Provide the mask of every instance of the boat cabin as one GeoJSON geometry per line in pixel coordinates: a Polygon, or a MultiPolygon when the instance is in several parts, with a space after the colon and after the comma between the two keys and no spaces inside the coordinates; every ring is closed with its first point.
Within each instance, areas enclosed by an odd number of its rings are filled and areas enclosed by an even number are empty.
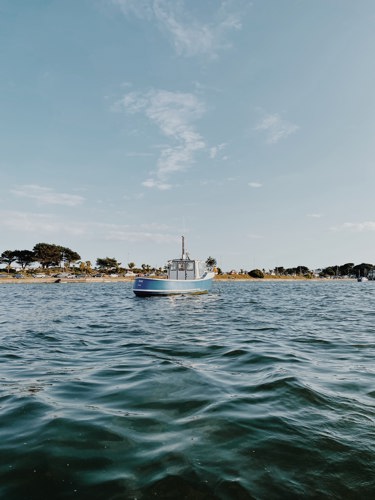
{"type": "Polygon", "coordinates": [[[168,263],[168,279],[177,280],[191,280],[198,279],[202,277],[206,271],[206,267],[204,262],[196,260],[184,259],[174,259],[168,263]]]}

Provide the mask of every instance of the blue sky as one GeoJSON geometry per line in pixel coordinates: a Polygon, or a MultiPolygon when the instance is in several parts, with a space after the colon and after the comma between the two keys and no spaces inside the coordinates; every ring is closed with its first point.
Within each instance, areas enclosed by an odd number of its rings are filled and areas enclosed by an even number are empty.
{"type": "Polygon", "coordinates": [[[313,268],[349,262],[375,262],[375,137],[375,2],[371,0],[95,0],[0,0],[0,194],[1,249],[30,249],[40,241],[71,247],[86,261],[110,255],[122,262],[160,266],[180,253],[180,237],[183,233],[192,256],[204,259],[213,255],[223,269],[306,265],[313,268]]]}

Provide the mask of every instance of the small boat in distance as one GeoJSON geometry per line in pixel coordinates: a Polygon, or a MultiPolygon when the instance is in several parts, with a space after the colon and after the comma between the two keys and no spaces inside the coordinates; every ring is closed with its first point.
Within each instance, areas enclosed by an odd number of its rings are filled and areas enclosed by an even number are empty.
{"type": "Polygon", "coordinates": [[[364,282],[368,281],[368,278],[364,276],[360,277],[358,277],[357,280],[359,282],[364,282]]]}
{"type": "Polygon", "coordinates": [[[207,268],[206,264],[202,261],[189,259],[190,258],[184,247],[184,238],[182,235],[182,253],[181,258],[175,259],[168,262],[167,271],[167,278],[141,277],[135,278],[133,288],[135,295],[144,297],[147,296],[160,296],[189,294],[202,294],[207,293],[211,289],[212,283],[215,273],[207,268]]]}

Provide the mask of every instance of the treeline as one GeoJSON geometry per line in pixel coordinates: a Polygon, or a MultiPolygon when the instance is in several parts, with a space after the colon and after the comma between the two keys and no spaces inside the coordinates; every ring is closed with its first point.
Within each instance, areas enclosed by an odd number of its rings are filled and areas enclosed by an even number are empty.
{"type": "MultiPolygon", "coordinates": [[[[37,243],[32,250],[5,250],[0,256],[0,264],[5,264],[9,273],[11,269],[12,264],[18,264],[23,271],[32,264],[37,263],[45,270],[51,268],[69,268],[79,262],[81,257],[77,252],[69,248],[60,245],[45,243],[37,243]]],[[[118,270],[120,265],[115,258],[97,258],[96,265],[101,269],[112,270],[118,270]]],[[[80,262],[80,270],[91,271],[91,261],[80,262]]]]}
{"type": "Polygon", "coordinates": [[[368,276],[375,268],[374,264],[367,263],[363,263],[356,265],[352,263],[348,263],[340,266],[331,266],[324,269],[321,272],[323,276],[337,276],[341,277],[346,276],[368,276]]]}
{"type": "MultiPolygon", "coordinates": [[[[12,264],[18,265],[23,271],[36,262],[44,270],[55,268],[65,269],[78,266],[81,272],[91,273],[93,264],[89,261],[82,262],[81,257],[77,252],[67,247],[59,245],[47,243],[37,243],[32,250],[27,249],[21,250],[6,250],[1,253],[0,258],[0,264],[5,264],[8,272],[14,271],[12,264]]],[[[139,273],[144,273],[153,271],[162,272],[161,268],[156,269],[146,264],[142,264],[141,268],[137,268],[134,262],[129,263],[125,269],[121,267],[121,263],[117,261],[114,257],[96,258],[96,269],[103,272],[117,272],[129,270],[139,273]]]]}
{"type": "MultiPolygon", "coordinates": [[[[32,250],[27,249],[21,250],[6,250],[1,253],[0,258],[0,264],[5,264],[8,272],[12,271],[12,265],[16,264],[23,270],[25,270],[34,263],[39,263],[40,267],[46,270],[50,268],[70,268],[78,265],[80,270],[89,273],[92,271],[92,263],[89,261],[81,262],[81,256],[75,251],[67,247],[59,245],[47,243],[37,243],[32,250]]],[[[342,277],[367,276],[370,274],[375,274],[375,265],[368,263],[363,263],[355,265],[354,263],[348,263],[341,265],[334,265],[318,270],[311,270],[306,266],[299,266],[286,268],[279,266],[269,271],[256,269],[250,271],[240,270],[238,274],[247,274],[254,277],[261,277],[268,274],[272,274],[278,276],[300,276],[311,277],[317,274],[322,277],[342,277]]],[[[166,269],[152,267],[146,264],[142,264],[138,269],[133,261],[128,263],[126,267],[122,268],[120,263],[113,257],[106,257],[104,258],[97,258],[95,263],[96,269],[106,272],[116,272],[129,270],[138,273],[148,273],[152,272],[161,273],[166,269]]],[[[211,268],[216,268],[218,274],[223,274],[222,270],[216,267],[216,259],[210,256],[206,261],[207,266],[211,268]]],[[[232,270],[229,274],[234,274],[232,270]]]]}
{"type": "Polygon", "coordinates": [[[363,263],[356,265],[353,263],[345,263],[347,264],[330,266],[322,269],[312,270],[305,266],[299,266],[290,268],[276,267],[267,271],[264,269],[254,269],[248,272],[241,269],[239,274],[246,274],[256,278],[263,278],[268,275],[291,277],[299,276],[309,278],[318,276],[321,277],[335,277],[339,278],[348,277],[366,277],[375,275],[375,265],[368,263],[363,263]]]}
{"type": "MultiPolygon", "coordinates": [[[[292,277],[303,277],[307,278],[318,277],[335,277],[342,278],[344,277],[375,276],[375,265],[368,263],[363,263],[356,265],[353,263],[347,263],[342,265],[335,265],[320,269],[310,269],[306,266],[300,266],[285,268],[282,266],[275,267],[274,269],[253,269],[249,271],[241,269],[238,272],[234,270],[224,273],[220,268],[216,268],[219,274],[244,275],[248,275],[255,278],[263,278],[267,276],[292,277]]],[[[208,258],[206,262],[207,264],[209,259],[208,258]]]]}
{"type": "Polygon", "coordinates": [[[291,268],[276,267],[273,272],[277,275],[302,275],[317,274],[322,277],[335,277],[366,276],[375,269],[375,265],[368,263],[363,263],[355,265],[354,263],[347,263],[342,265],[333,265],[316,271],[310,270],[305,266],[299,266],[291,268]]]}
{"type": "Polygon", "coordinates": [[[70,267],[70,265],[80,260],[81,258],[79,254],[69,248],[59,245],[44,243],[37,243],[32,250],[25,249],[23,250],[5,250],[0,256],[0,264],[6,264],[8,271],[9,271],[13,263],[17,264],[23,269],[25,269],[32,264],[36,262],[44,269],[52,267],[57,267],[63,265],[70,267]]]}

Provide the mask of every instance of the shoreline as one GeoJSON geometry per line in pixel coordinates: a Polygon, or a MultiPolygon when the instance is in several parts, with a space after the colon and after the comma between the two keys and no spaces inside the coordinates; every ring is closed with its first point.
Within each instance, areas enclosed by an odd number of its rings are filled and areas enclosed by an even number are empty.
{"type": "Polygon", "coordinates": [[[103,277],[99,278],[68,278],[70,279],[62,278],[51,277],[49,278],[19,278],[21,279],[13,278],[4,278],[0,279],[0,286],[3,282],[3,284],[51,284],[79,283],[93,283],[132,282],[134,278],[127,278],[123,277],[113,278],[108,277],[108,278],[103,277]]]}
{"type": "MultiPolygon", "coordinates": [[[[95,277],[79,278],[68,278],[70,279],[52,277],[46,278],[23,278],[19,279],[11,277],[9,278],[0,278],[0,284],[53,284],[102,283],[130,283],[134,281],[134,278],[120,277],[115,278],[107,277],[93,278],[95,277]]],[[[338,279],[326,278],[249,278],[234,278],[230,277],[220,278],[215,277],[213,282],[241,282],[245,283],[252,282],[313,282],[319,282],[323,283],[328,282],[350,282],[357,280],[354,278],[342,278],[338,279]]]]}

